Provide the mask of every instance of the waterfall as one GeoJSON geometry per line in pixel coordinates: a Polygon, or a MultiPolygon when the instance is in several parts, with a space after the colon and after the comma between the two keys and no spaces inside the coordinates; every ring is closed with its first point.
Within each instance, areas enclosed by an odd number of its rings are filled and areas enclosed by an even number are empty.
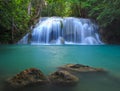
{"type": "MultiPolygon", "coordinates": [[[[39,20],[39,24],[38,22],[35,27],[32,31],[31,37],[32,35],[31,41],[28,43],[35,44],[72,44],[95,45],[102,44],[102,43],[99,37],[98,32],[98,25],[94,22],[89,19],[80,18],[68,17],[63,18],[59,17],[44,17],[39,20]]],[[[19,41],[19,44],[28,44],[27,39],[28,41],[28,33],[27,35],[23,37],[24,38],[19,41]]]]}

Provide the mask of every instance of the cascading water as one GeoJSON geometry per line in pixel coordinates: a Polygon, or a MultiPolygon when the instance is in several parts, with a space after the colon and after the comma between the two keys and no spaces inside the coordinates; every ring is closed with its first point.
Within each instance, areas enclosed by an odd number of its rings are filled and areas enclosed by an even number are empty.
{"type": "Polygon", "coordinates": [[[31,41],[29,38],[29,34],[28,34],[21,39],[18,43],[21,44],[29,44],[27,43],[36,44],[78,44],[91,45],[95,45],[102,44],[102,43],[99,38],[98,31],[97,33],[98,29],[98,25],[90,20],[90,19],[77,18],[71,17],[62,18],[58,17],[50,17],[52,18],[46,17],[42,17],[44,18],[41,18],[38,24],[37,23],[31,34],[31,41]],[[29,39],[29,43],[28,41],[29,39]]]}

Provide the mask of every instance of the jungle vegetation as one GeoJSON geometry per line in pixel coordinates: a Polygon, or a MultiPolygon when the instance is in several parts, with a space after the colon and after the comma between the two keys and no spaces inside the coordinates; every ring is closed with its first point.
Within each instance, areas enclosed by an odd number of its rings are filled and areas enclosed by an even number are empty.
{"type": "Polygon", "coordinates": [[[120,0],[0,0],[0,43],[5,44],[15,43],[25,35],[26,33],[31,32],[31,26],[32,26],[37,23],[37,22],[40,17],[49,16],[47,17],[53,16],[68,17],[70,16],[82,18],[87,18],[94,19],[100,26],[101,27],[100,32],[103,41],[107,43],[114,44],[120,44],[120,25],[119,27],[120,21],[120,7],[119,9],[120,4],[120,0]]]}

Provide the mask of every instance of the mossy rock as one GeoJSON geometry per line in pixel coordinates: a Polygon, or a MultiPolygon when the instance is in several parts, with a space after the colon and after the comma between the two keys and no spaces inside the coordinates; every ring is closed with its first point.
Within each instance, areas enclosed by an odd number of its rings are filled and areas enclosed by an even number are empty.
{"type": "Polygon", "coordinates": [[[80,64],[69,64],[59,67],[59,69],[62,69],[70,71],[81,72],[107,72],[103,69],[101,68],[96,68],[84,65],[80,64]]]}
{"type": "Polygon", "coordinates": [[[53,73],[49,76],[49,81],[50,79],[51,83],[55,84],[64,85],[72,85],[76,84],[79,80],[80,79],[67,71],[62,70],[58,70],[60,71],[57,71],[53,73]]]}
{"type": "Polygon", "coordinates": [[[7,81],[10,86],[13,87],[17,88],[20,87],[24,87],[30,85],[40,84],[44,84],[48,82],[47,78],[45,78],[47,77],[43,75],[45,74],[41,73],[43,72],[38,69],[34,68],[29,68],[31,69],[27,69],[14,76],[13,77],[8,79],[7,81]]]}

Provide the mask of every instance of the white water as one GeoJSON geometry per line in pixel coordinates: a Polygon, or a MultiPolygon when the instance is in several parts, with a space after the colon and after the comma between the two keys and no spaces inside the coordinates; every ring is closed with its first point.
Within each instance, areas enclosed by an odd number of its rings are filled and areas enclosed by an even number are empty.
{"type": "MultiPolygon", "coordinates": [[[[36,24],[36,25],[32,32],[32,38],[30,42],[32,44],[78,44],[91,45],[95,45],[102,44],[102,43],[99,38],[98,31],[97,33],[98,29],[98,25],[93,22],[89,19],[78,18],[70,17],[63,18],[57,17],[45,17],[40,19],[38,24],[36,24]]],[[[19,41],[19,44],[27,44],[29,43],[25,41],[28,40],[28,34],[19,41]]]]}

